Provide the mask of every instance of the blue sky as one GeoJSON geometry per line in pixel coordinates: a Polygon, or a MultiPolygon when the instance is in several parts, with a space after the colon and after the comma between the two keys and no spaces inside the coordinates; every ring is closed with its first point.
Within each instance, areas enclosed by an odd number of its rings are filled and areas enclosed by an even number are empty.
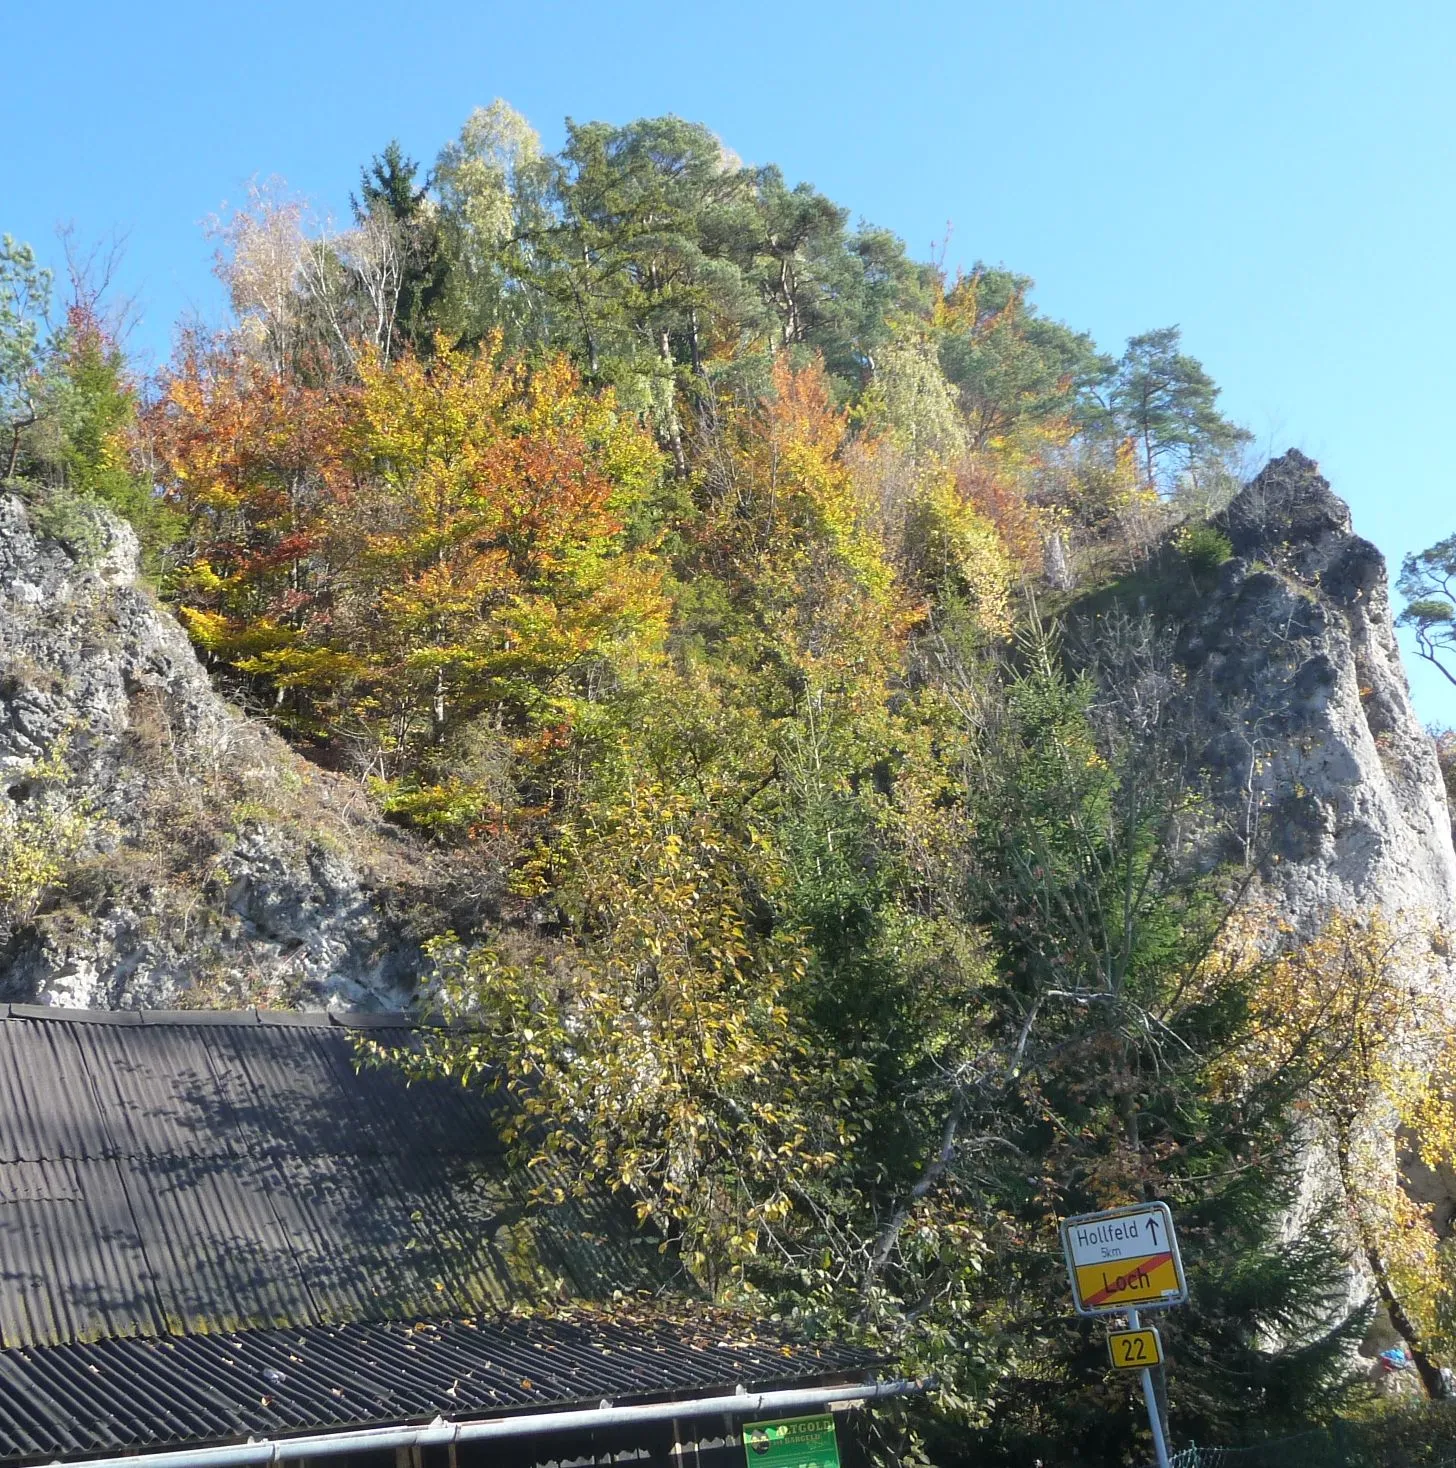
{"type": "MultiPolygon", "coordinates": [[[[215,7],[155,0],[141,6],[72,2],[13,6],[5,24],[10,64],[0,96],[0,228],[51,252],[55,224],[70,219],[83,239],[117,227],[129,233],[126,279],[146,310],[133,344],[163,357],[180,312],[220,310],[200,223],[259,175],[278,174],[325,209],[342,215],[362,162],[392,137],[427,162],[474,107],[504,96],[556,145],[564,116],[615,121],[670,111],[707,123],[746,161],[775,162],[926,253],[951,230],[947,263],[999,262],[1036,277],[1039,305],[1115,349],[1129,334],[1174,322],[1225,389],[1224,407],[1276,452],[1295,445],[1317,458],[1364,532],[1393,560],[1456,530],[1449,424],[1456,366],[1456,68],[1456,5],[1224,0],[1005,0],[1001,3],[690,3],[387,4],[364,0],[215,7]]],[[[1456,724],[1456,690],[1431,670],[1411,666],[1418,710],[1427,721],[1456,724]]]]}

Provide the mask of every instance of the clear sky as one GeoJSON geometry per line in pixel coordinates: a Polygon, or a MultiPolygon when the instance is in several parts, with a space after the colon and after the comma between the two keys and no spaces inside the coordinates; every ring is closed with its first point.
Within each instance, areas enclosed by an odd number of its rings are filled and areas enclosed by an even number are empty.
{"type": "MultiPolygon", "coordinates": [[[[618,121],[670,111],[708,124],[747,162],[776,162],[872,222],[896,230],[922,257],[951,230],[947,263],[997,262],[1036,277],[1039,305],[1115,350],[1129,334],[1173,322],[1225,389],[1224,406],[1274,452],[1295,445],[1317,458],[1364,532],[1393,560],[1456,530],[1450,421],[1456,376],[1456,4],[1270,0],[909,0],[871,5],[845,0],[643,3],[273,0],[231,5],[31,1],[6,7],[6,76],[0,88],[0,227],[54,256],[54,225],[73,220],[79,237],[129,231],[126,282],[146,308],[133,344],[164,357],[179,312],[220,310],[201,223],[259,175],[279,175],[325,210],[343,215],[361,163],[393,137],[427,163],[474,107],[503,96],[557,146],[564,117],[618,121]]],[[[1431,670],[1411,666],[1419,711],[1427,721],[1456,724],[1456,691],[1431,670]]]]}

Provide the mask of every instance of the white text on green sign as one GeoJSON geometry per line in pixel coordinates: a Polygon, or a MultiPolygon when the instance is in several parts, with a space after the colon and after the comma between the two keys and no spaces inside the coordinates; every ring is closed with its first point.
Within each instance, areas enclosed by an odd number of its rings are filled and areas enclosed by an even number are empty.
{"type": "Polygon", "coordinates": [[[830,1413],[778,1421],[744,1424],[743,1435],[748,1468],[840,1468],[834,1419],[830,1413]]]}

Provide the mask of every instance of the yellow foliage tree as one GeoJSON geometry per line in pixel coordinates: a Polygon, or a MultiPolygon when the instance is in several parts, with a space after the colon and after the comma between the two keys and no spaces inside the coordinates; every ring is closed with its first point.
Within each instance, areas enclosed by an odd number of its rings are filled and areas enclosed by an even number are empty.
{"type": "Polygon", "coordinates": [[[650,433],[558,356],[530,364],[504,355],[498,333],[479,352],[453,351],[442,338],[429,362],[360,349],[356,381],[319,390],[276,379],[233,357],[191,353],[172,376],[149,424],[166,488],[193,526],[177,579],[188,629],[216,660],[251,682],[296,731],[350,746],[356,765],[384,779],[420,823],[458,826],[489,818],[469,791],[436,778],[424,768],[446,742],[483,718],[528,761],[567,742],[604,671],[657,640],[665,615],[657,565],[644,553],[643,512],[662,470],[650,433]]]}
{"type": "Polygon", "coordinates": [[[826,1072],[794,1023],[787,999],[803,978],[809,955],[792,936],[754,934],[753,892],[774,887],[776,858],[766,834],[723,821],[701,803],[648,777],[629,783],[612,805],[596,807],[588,824],[567,825],[553,854],[567,875],[558,893],[574,935],[561,951],[520,962],[488,944],[465,953],[448,943],[436,947],[448,1006],[485,1019],[483,1038],[438,1036],[425,1062],[467,1080],[475,1073],[494,1074],[521,1103],[506,1138],[532,1154],[543,1189],[565,1191],[597,1178],[631,1193],[640,1216],[679,1244],[686,1264],[714,1290],[732,1289],[746,1262],[767,1246],[806,1188],[831,1165],[852,1130],[845,1103],[852,1066],[826,1072]]]}
{"type": "Polygon", "coordinates": [[[1434,1353],[1453,1349],[1441,1325],[1451,1310],[1453,1282],[1443,1268],[1429,1207],[1414,1200],[1402,1182],[1399,1153],[1405,1137],[1413,1137],[1422,1160],[1433,1170],[1456,1165],[1456,1038],[1442,993],[1440,939],[1426,925],[1376,914],[1334,914],[1314,937],[1268,959],[1257,954],[1259,914],[1251,913],[1231,936],[1215,964],[1253,974],[1251,1022],[1237,1053],[1228,1057],[1221,1073],[1225,1085],[1252,1091],[1295,1083],[1299,1107],[1316,1141],[1326,1149],[1344,1199],[1351,1237],[1395,1330],[1404,1338],[1429,1395],[1446,1395],[1434,1353]]]}
{"type": "Polygon", "coordinates": [[[89,802],[72,794],[68,788],[72,773],[66,757],[66,741],[63,737],[46,755],[32,760],[10,776],[12,797],[0,800],[0,922],[11,927],[29,922],[80,854],[96,828],[96,815],[89,802]],[[12,792],[24,788],[26,799],[17,799],[12,792]]]}

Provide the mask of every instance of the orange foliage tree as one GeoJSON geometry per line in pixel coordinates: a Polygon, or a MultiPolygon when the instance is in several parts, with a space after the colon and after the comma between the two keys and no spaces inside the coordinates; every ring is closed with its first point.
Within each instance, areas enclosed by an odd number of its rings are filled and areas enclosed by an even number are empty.
{"type": "Polygon", "coordinates": [[[482,716],[504,734],[537,739],[544,727],[569,728],[604,664],[655,635],[661,612],[654,576],[631,532],[661,472],[658,452],[641,426],[618,412],[611,394],[588,391],[564,358],[534,366],[503,357],[497,340],[476,355],[439,346],[433,360],[362,358],[358,383],[318,390],[269,374],[235,354],[189,352],[169,379],[149,423],[166,490],[193,528],[176,575],[181,610],[195,638],[214,658],[267,693],[295,729],[352,744],[359,765],[393,781],[415,779],[432,751],[482,716]]]}

